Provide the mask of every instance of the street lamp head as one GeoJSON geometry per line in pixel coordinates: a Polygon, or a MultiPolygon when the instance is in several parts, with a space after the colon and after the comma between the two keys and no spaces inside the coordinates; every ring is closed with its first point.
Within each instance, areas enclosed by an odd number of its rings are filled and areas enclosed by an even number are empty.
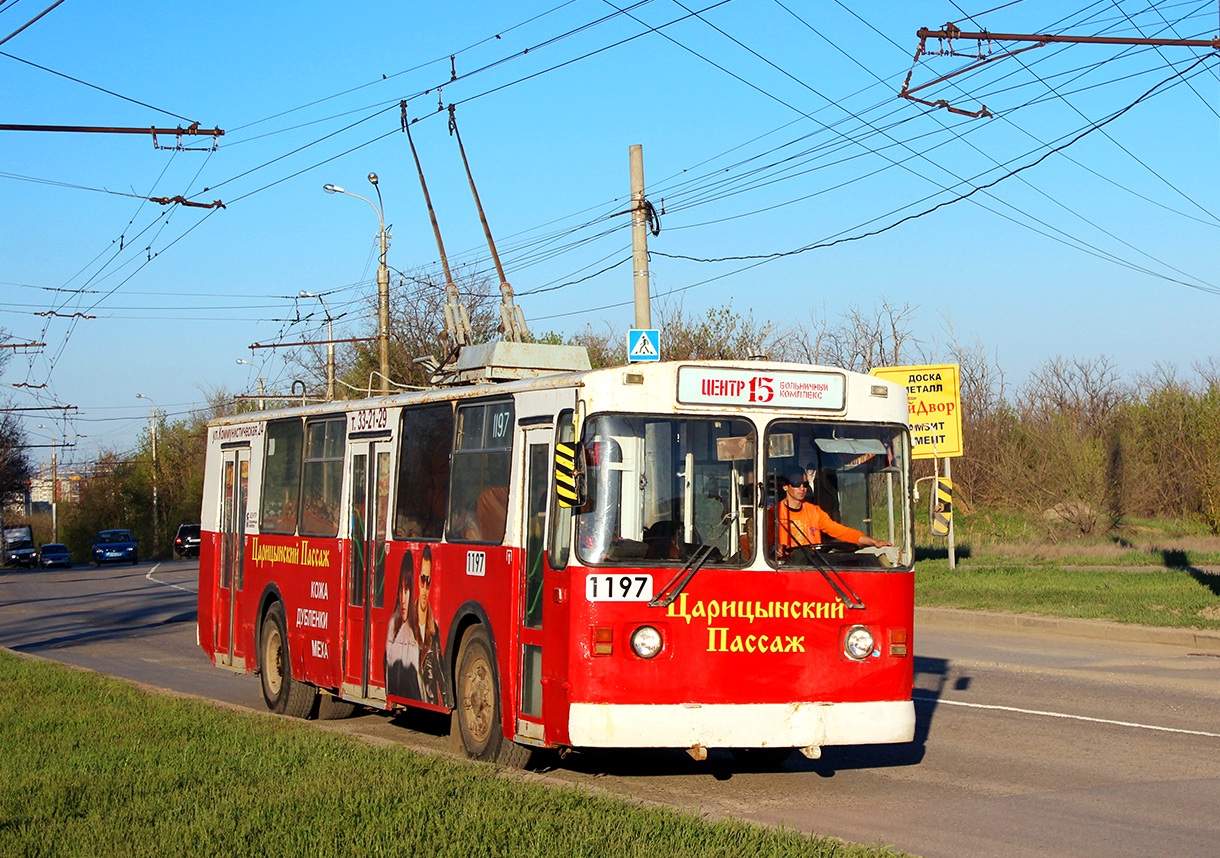
{"type": "Polygon", "coordinates": [[[379,180],[377,174],[374,172],[370,172],[368,176],[368,180],[372,185],[377,186],[379,180]]]}
{"type": "Polygon", "coordinates": [[[346,193],[342,187],[332,184],[327,183],[323,187],[324,191],[331,194],[338,193],[346,193]]]}

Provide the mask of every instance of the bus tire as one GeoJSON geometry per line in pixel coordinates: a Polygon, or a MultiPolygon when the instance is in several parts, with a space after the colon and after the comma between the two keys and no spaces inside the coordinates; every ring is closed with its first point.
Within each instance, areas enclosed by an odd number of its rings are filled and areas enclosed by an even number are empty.
{"type": "Polygon", "coordinates": [[[456,664],[456,705],[451,730],[458,735],[462,749],[469,758],[482,761],[497,762],[516,768],[523,768],[529,763],[530,749],[506,739],[503,732],[498,680],[493,649],[484,626],[474,625],[463,636],[456,664]]]}
{"type": "Polygon", "coordinates": [[[261,627],[259,653],[261,686],[264,699],[269,709],[275,713],[298,718],[307,718],[312,710],[317,692],[316,688],[294,680],[292,676],[284,610],[281,603],[275,601],[267,611],[261,627]]]}
{"type": "Polygon", "coordinates": [[[317,720],[341,720],[352,716],[356,710],[356,704],[350,701],[342,700],[327,693],[320,693],[318,697],[317,720]]]}

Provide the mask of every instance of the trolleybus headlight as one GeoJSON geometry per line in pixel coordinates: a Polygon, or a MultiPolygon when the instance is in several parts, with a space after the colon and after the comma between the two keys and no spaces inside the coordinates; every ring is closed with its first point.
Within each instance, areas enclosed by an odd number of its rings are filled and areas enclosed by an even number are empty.
{"type": "Polygon", "coordinates": [[[855,626],[848,630],[844,640],[844,651],[847,656],[856,660],[862,660],[866,658],[874,651],[875,641],[872,632],[864,626],[855,626]]]}
{"type": "Polygon", "coordinates": [[[631,648],[637,656],[644,659],[654,658],[662,649],[662,638],[660,632],[652,626],[642,626],[634,631],[631,636],[631,648]]]}

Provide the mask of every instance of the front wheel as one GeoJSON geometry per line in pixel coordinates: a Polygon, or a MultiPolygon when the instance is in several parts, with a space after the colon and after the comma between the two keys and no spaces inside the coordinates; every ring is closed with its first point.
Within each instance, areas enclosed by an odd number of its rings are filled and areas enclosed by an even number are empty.
{"type": "Polygon", "coordinates": [[[498,678],[492,646],[483,625],[471,626],[463,637],[456,665],[456,709],[454,713],[452,730],[456,733],[467,756],[473,759],[500,763],[519,768],[526,767],[531,754],[530,749],[506,739],[503,733],[498,678]]]}
{"type": "Polygon", "coordinates": [[[317,690],[292,678],[283,604],[275,602],[268,610],[261,627],[259,654],[261,686],[265,702],[271,711],[296,718],[306,718],[312,710],[317,690]]]}

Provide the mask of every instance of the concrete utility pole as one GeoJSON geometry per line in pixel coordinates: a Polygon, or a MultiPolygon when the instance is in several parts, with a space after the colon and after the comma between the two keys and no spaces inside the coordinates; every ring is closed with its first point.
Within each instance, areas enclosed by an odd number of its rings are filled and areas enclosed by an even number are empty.
{"type": "Polygon", "coordinates": [[[630,146],[630,165],[634,295],[635,329],[651,329],[650,296],[650,280],[647,250],[647,223],[642,146],[637,144],[630,146]]]}

